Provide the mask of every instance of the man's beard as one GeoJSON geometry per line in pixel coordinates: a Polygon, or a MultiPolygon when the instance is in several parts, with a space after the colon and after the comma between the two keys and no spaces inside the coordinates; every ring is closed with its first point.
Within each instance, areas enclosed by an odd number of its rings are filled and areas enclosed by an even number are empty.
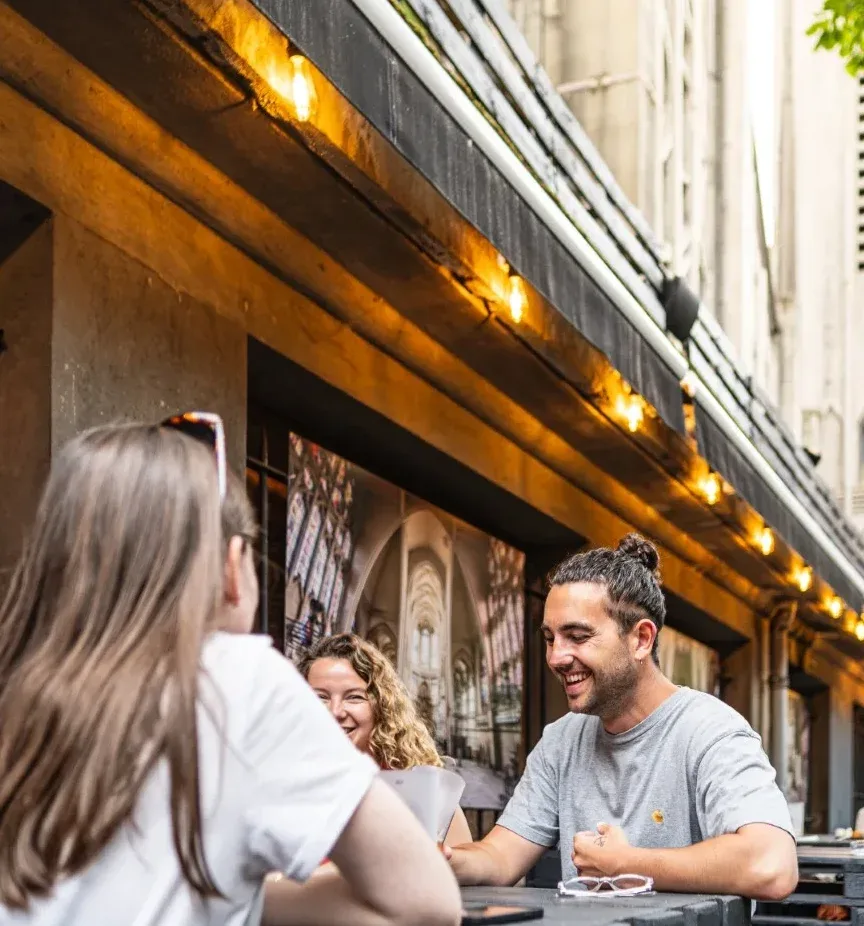
{"type": "Polygon", "coordinates": [[[575,712],[598,716],[604,720],[611,720],[620,716],[629,705],[634,695],[638,676],[637,664],[629,659],[626,653],[622,652],[610,665],[601,670],[593,669],[592,674],[592,687],[585,704],[575,712]]]}

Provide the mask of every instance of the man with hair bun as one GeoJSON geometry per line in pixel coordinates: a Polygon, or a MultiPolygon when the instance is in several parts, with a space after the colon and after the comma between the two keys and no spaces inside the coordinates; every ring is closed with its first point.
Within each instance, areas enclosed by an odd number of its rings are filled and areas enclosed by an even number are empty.
{"type": "Polygon", "coordinates": [[[548,849],[560,843],[563,877],[638,874],[653,878],[655,890],[738,895],[774,901],[791,894],[797,883],[796,848],[789,811],[759,737],[739,713],[711,695],[674,685],[658,668],[657,639],[666,618],[658,568],[660,556],[652,543],[631,533],[614,548],[597,548],[569,557],[551,573],[542,629],[548,666],[564,687],[571,713],[546,727],[541,740],[528,757],[525,773],[496,826],[482,841],[445,851],[461,884],[510,885],[522,878],[548,849]]]}

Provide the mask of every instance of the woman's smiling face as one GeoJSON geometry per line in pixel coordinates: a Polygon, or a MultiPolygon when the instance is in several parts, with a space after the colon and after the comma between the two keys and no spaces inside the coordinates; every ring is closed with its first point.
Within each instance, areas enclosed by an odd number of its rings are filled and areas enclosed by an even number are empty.
{"type": "Polygon", "coordinates": [[[367,691],[367,685],[346,659],[322,658],[312,663],[308,673],[308,683],[328,709],[359,751],[369,753],[370,738],[374,728],[374,708],[367,691]]]}

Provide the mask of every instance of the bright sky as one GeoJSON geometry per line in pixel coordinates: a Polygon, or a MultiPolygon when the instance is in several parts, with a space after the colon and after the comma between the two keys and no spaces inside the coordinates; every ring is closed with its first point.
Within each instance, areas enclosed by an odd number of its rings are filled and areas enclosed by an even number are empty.
{"type": "Polygon", "coordinates": [[[774,137],[776,121],[775,72],[776,21],[775,10],[776,0],[748,0],[747,59],[748,87],[762,197],[763,212],[769,246],[773,244],[775,228],[776,162],[774,137]]]}

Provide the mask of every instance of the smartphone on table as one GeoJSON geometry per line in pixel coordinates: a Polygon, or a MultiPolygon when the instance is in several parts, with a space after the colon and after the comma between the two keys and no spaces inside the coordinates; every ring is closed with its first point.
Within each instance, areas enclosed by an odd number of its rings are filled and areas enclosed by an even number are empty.
{"type": "Polygon", "coordinates": [[[537,907],[477,902],[463,903],[462,926],[490,926],[490,924],[500,924],[513,923],[541,919],[544,915],[543,908],[537,907]]]}

